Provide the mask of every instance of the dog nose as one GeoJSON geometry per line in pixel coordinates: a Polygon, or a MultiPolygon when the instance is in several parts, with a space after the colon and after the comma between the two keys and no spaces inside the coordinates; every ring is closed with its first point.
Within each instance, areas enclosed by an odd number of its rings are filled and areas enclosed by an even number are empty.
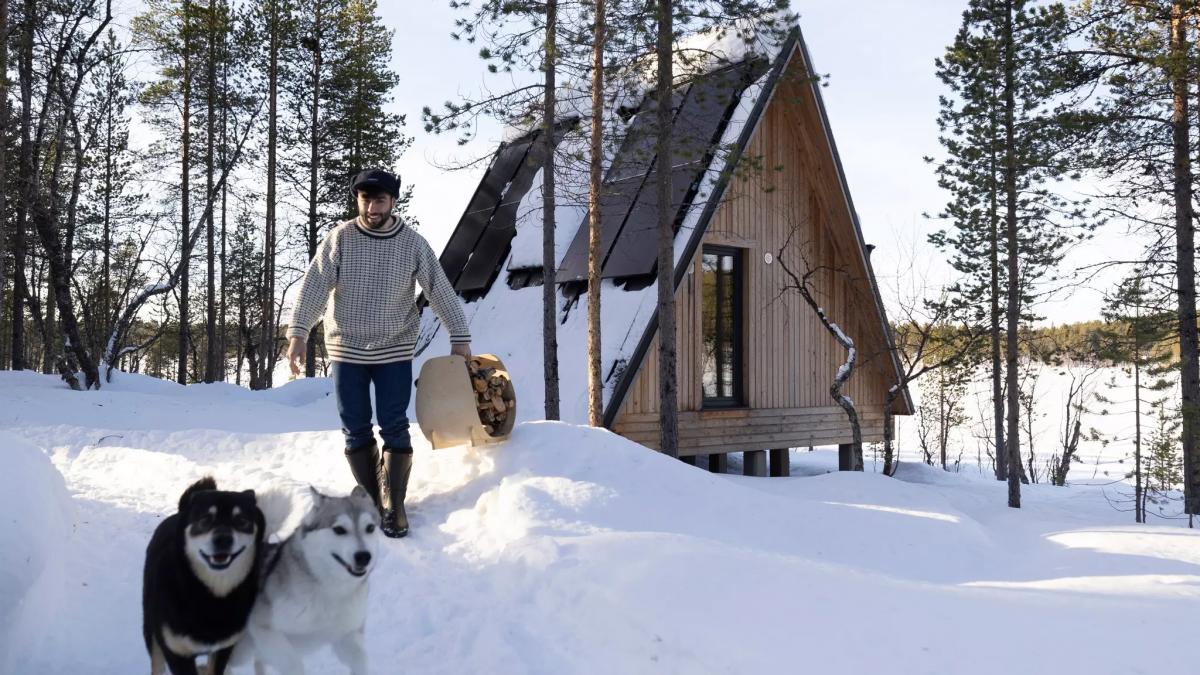
{"type": "Polygon", "coordinates": [[[364,551],[355,552],[354,559],[355,563],[360,569],[366,567],[370,563],[371,557],[371,553],[364,551]]]}
{"type": "Polygon", "coordinates": [[[212,537],[212,542],[215,549],[222,550],[227,550],[233,547],[234,539],[232,532],[227,528],[223,528],[215,531],[212,537]]]}

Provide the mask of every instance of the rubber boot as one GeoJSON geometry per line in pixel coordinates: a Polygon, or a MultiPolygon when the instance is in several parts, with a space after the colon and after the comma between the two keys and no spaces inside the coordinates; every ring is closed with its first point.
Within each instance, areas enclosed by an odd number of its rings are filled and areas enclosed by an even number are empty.
{"type": "Polygon", "coordinates": [[[408,522],[404,504],[412,463],[412,448],[393,449],[385,447],[382,456],[381,510],[382,514],[381,530],[387,537],[398,538],[406,536],[408,532],[408,522]]]}
{"type": "Polygon", "coordinates": [[[380,456],[377,444],[373,441],[367,445],[356,448],[345,448],[345,454],[352,473],[357,483],[365,489],[378,509],[380,506],[380,485],[381,481],[380,468],[380,456]]]}

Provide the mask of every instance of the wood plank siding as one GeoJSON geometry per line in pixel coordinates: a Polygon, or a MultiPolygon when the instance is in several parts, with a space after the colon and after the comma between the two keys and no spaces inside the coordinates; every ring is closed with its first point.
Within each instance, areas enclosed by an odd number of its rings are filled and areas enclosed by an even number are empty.
{"type": "MultiPolygon", "coordinates": [[[[701,246],[677,294],[680,455],[690,455],[850,442],[850,430],[843,411],[832,402],[828,387],[846,355],[790,284],[782,264],[799,273],[806,267],[821,269],[813,282],[820,304],[858,345],[859,363],[846,389],[859,408],[865,441],[882,441],[884,395],[895,379],[892,363],[853,222],[847,208],[834,159],[799,50],[792,58],[743,155],[762,168],[732,179],[702,242],[739,249],[744,279],[742,328],[745,408],[704,410],[702,393],[701,246]],[[768,265],[763,258],[768,252],[776,259],[768,265]]],[[[617,415],[613,430],[649,447],[658,447],[658,340],[656,336],[617,415]]]]}

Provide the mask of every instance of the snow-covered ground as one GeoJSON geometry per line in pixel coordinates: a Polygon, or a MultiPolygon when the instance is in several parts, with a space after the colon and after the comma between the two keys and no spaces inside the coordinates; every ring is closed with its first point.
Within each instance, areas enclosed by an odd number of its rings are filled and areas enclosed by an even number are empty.
{"type": "MultiPolygon", "coordinates": [[[[1047,482],[1047,461],[1061,452],[1069,391],[1082,386],[1084,401],[1079,448],[1067,478],[1076,485],[1089,484],[1099,488],[1115,507],[1128,510],[1132,520],[1133,481],[1129,476],[1134,471],[1135,423],[1132,375],[1115,366],[1095,367],[1082,364],[1055,366],[1039,363],[1023,363],[1024,389],[1031,395],[1031,404],[1021,408],[1021,449],[1027,471],[1031,445],[1039,481],[1047,482]]],[[[988,369],[977,367],[959,403],[967,419],[950,430],[948,441],[948,464],[953,471],[976,474],[991,473],[991,383],[988,369]]],[[[1157,427],[1160,412],[1148,403],[1165,397],[1169,415],[1178,416],[1178,388],[1169,374],[1170,387],[1157,393],[1143,389],[1141,415],[1143,449],[1147,448],[1157,427]]],[[[901,458],[908,461],[922,461],[919,439],[919,416],[897,417],[897,436],[901,458]]],[[[1156,522],[1187,521],[1182,511],[1182,494],[1173,490],[1157,503],[1147,504],[1148,516],[1156,522]]],[[[924,389],[936,386],[936,371],[911,385],[914,404],[920,406],[924,389]]],[[[930,443],[936,440],[936,431],[931,431],[930,443]]],[[[1181,457],[1175,457],[1181,468],[1181,457]]]]}
{"type": "MultiPolygon", "coordinates": [[[[605,431],[554,423],[524,422],[508,442],[482,450],[431,450],[419,438],[409,501],[413,530],[407,539],[387,542],[373,577],[367,640],[373,673],[1160,673],[1193,671],[1195,658],[1185,646],[1200,605],[1200,534],[1172,525],[1134,526],[1129,515],[1112,510],[1098,485],[1028,486],[1021,511],[1005,508],[1003,486],[970,472],[951,474],[906,462],[897,480],[874,473],[838,474],[833,452],[795,452],[792,479],[712,474],[663,457],[605,431]]],[[[265,393],[223,385],[181,387],[127,374],[101,392],[71,393],[53,376],[0,372],[0,673],[140,673],[148,666],[140,635],[140,573],[145,543],[186,485],[209,472],[227,489],[311,484],[344,494],[351,487],[328,381],[297,381],[265,393]]],[[[311,672],[338,672],[331,654],[314,655],[311,672]]]]}

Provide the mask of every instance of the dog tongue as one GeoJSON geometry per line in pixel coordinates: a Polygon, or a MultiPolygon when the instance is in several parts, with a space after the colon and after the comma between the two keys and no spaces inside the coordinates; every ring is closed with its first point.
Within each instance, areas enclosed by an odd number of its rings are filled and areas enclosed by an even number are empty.
{"type": "Polygon", "coordinates": [[[213,561],[218,564],[223,564],[229,560],[229,554],[222,553],[218,553],[213,555],[213,561]]]}

